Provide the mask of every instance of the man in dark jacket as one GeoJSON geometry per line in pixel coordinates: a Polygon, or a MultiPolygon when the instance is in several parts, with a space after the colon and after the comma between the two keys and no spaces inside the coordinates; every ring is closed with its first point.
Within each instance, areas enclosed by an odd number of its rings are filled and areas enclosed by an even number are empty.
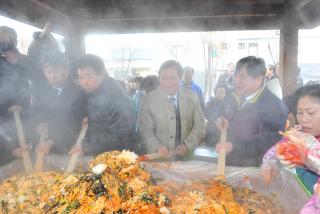
{"type": "Polygon", "coordinates": [[[233,144],[228,144],[229,150],[232,150],[230,155],[227,158],[227,164],[238,166],[259,166],[262,162],[262,158],[265,152],[275,143],[281,139],[281,136],[277,133],[284,129],[286,120],[288,115],[288,110],[279,98],[269,91],[268,87],[264,87],[265,64],[263,59],[250,56],[241,59],[237,62],[235,76],[235,89],[233,93],[226,97],[220,107],[220,117],[217,121],[217,126],[221,130],[223,124],[228,124],[228,141],[233,144]]]}
{"type": "Polygon", "coordinates": [[[12,117],[12,115],[8,112],[8,108],[13,105],[20,105],[25,109],[29,108],[30,100],[29,79],[30,81],[29,70],[27,67],[26,57],[19,52],[16,47],[17,43],[17,35],[15,30],[6,26],[0,26],[0,98],[0,117],[12,117]]]}
{"type": "Polygon", "coordinates": [[[47,153],[67,154],[76,141],[79,134],[81,125],[83,118],[87,116],[87,98],[84,90],[70,78],[70,72],[68,60],[64,54],[58,52],[49,54],[44,58],[42,67],[43,69],[44,75],[49,83],[47,88],[43,88],[44,91],[34,98],[35,119],[37,126],[37,131],[40,132],[44,130],[48,132],[48,141],[42,145],[38,145],[38,150],[43,149],[47,153]]]}
{"type": "Polygon", "coordinates": [[[18,139],[16,133],[16,129],[13,118],[13,114],[8,111],[8,108],[17,105],[21,106],[23,110],[22,110],[21,114],[23,125],[25,125],[25,133],[27,137],[29,136],[28,127],[29,127],[30,119],[30,71],[26,62],[26,57],[19,52],[16,47],[17,43],[17,34],[15,30],[6,26],[0,26],[0,165],[5,164],[13,160],[12,152],[18,147],[18,139]]]}
{"type": "Polygon", "coordinates": [[[231,62],[227,64],[227,71],[226,69],[225,73],[221,74],[219,77],[216,85],[224,85],[226,86],[228,90],[232,90],[234,87],[234,63],[231,62]]]}
{"type": "Polygon", "coordinates": [[[133,103],[118,83],[107,74],[103,60],[97,56],[90,54],[81,57],[77,65],[77,72],[80,84],[88,92],[88,129],[85,140],[81,148],[75,146],[70,153],[78,152],[82,150],[85,155],[96,155],[108,151],[115,150],[130,149],[133,135],[135,122],[134,107],[133,103]]]}

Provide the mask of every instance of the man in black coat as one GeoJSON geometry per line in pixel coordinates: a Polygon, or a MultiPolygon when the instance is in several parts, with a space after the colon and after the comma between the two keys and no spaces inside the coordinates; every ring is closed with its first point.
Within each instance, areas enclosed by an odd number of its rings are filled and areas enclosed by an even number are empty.
{"type": "Polygon", "coordinates": [[[9,108],[17,105],[22,107],[21,117],[25,130],[26,137],[29,137],[28,129],[30,122],[30,71],[26,62],[26,57],[19,52],[16,47],[17,43],[17,34],[15,30],[6,26],[0,26],[0,166],[7,163],[14,159],[13,155],[14,149],[18,147],[18,139],[16,133],[16,129],[13,118],[13,114],[8,111],[9,108]]]}
{"type": "Polygon", "coordinates": [[[88,128],[85,140],[82,145],[82,148],[75,146],[70,153],[79,152],[81,149],[85,155],[96,155],[108,151],[115,150],[132,149],[133,135],[135,122],[134,103],[126,94],[119,84],[107,74],[103,60],[97,56],[89,54],[81,58],[76,66],[79,81],[82,86],[88,93],[88,128]]]}
{"type": "Polygon", "coordinates": [[[233,89],[234,87],[234,63],[231,62],[227,64],[227,71],[226,69],[225,73],[221,74],[219,77],[216,85],[225,85],[229,91],[233,89]]]}
{"type": "Polygon", "coordinates": [[[74,144],[75,143],[80,132],[81,125],[83,118],[87,116],[87,98],[84,90],[70,78],[69,64],[64,54],[57,52],[56,53],[48,54],[44,59],[42,68],[45,76],[49,84],[39,95],[34,98],[34,108],[35,120],[37,124],[37,131],[39,132],[43,131],[48,132],[48,140],[42,145],[38,145],[38,150],[43,149],[47,153],[67,154],[74,144]]]}

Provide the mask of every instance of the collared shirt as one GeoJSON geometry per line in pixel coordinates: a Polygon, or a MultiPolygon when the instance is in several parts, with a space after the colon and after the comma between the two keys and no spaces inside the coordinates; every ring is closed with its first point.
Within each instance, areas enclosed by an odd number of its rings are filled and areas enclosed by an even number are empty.
{"type": "Polygon", "coordinates": [[[254,103],[259,96],[263,90],[265,86],[263,84],[263,87],[259,88],[257,91],[250,95],[246,97],[245,96],[245,101],[242,106],[248,103],[254,103]]]}
{"type": "Polygon", "coordinates": [[[169,102],[170,101],[174,101],[175,107],[177,107],[177,93],[173,96],[168,95],[169,102]]]}
{"type": "Polygon", "coordinates": [[[60,95],[63,90],[63,87],[53,87],[54,90],[57,91],[57,95],[60,95]]]}
{"type": "Polygon", "coordinates": [[[246,101],[248,102],[254,98],[259,92],[261,89],[261,88],[257,90],[257,91],[250,95],[246,97],[245,98],[246,101]]]}

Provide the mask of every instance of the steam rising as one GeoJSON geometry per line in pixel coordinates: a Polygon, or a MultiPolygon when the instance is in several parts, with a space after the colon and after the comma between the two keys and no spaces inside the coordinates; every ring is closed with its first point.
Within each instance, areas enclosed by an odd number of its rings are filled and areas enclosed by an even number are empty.
{"type": "MultiPolygon", "coordinates": [[[[288,10],[298,10],[304,15],[303,20],[310,27],[320,20],[319,12],[320,5],[320,1],[304,1],[306,5],[293,5],[284,0],[242,1],[178,0],[135,0],[131,1],[121,0],[110,0],[106,1],[94,0],[58,0],[54,1],[50,0],[27,0],[23,1],[15,0],[8,1],[2,0],[0,3],[0,11],[2,15],[6,15],[42,28],[47,21],[51,21],[54,27],[53,31],[64,35],[75,46],[81,43],[81,38],[86,34],[96,32],[118,33],[155,32],[175,32],[224,30],[259,29],[279,29],[282,24],[282,19],[288,10]],[[314,17],[308,16],[310,9],[314,17]]],[[[4,127],[11,126],[8,124],[1,124],[0,130],[0,134],[8,139],[10,138],[5,132],[4,127]]],[[[7,89],[1,85],[0,90],[7,91],[7,89]]],[[[5,100],[2,96],[0,100],[5,100]]]]}

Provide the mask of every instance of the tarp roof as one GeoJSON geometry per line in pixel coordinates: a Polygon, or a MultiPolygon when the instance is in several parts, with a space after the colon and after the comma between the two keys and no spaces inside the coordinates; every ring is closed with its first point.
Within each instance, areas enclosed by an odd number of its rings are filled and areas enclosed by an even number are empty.
{"type": "Polygon", "coordinates": [[[301,28],[311,28],[320,24],[320,0],[0,0],[0,14],[40,27],[42,27],[46,21],[50,20],[56,24],[67,22],[72,23],[80,24],[85,32],[131,33],[140,32],[158,32],[181,31],[202,31],[256,29],[280,29],[284,16],[295,17],[297,24],[301,28]]]}

